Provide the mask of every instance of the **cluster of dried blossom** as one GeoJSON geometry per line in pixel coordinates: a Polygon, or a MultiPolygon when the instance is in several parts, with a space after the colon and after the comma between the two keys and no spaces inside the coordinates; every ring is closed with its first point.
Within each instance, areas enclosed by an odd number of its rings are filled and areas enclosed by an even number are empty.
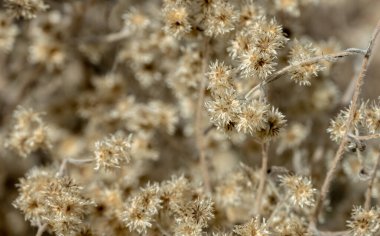
{"type": "Polygon", "coordinates": [[[182,236],[219,235],[263,236],[270,235],[309,235],[348,234],[356,236],[374,236],[380,233],[380,210],[378,206],[380,194],[379,165],[380,148],[374,140],[380,137],[380,106],[378,101],[354,102],[330,121],[333,112],[341,108],[339,88],[330,78],[334,71],[334,62],[352,55],[364,55],[369,60],[370,50],[352,49],[342,50],[337,40],[314,41],[302,25],[303,13],[327,3],[316,0],[240,0],[86,1],[69,1],[62,3],[45,0],[4,0],[0,12],[0,62],[8,66],[6,73],[0,73],[0,93],[1,112],[12,114],[0,119],[0,131],[6,127],[0,138],[6,149],[0,151],[10,157],[22,156],[24,162],[36,163],[17,184],[18,195],[13,204],[38,231],[39,236],[46,232],[57,235],[174,235],[182,236]],[[338,188],[342,182],[348,186],[367,185],[342,200],[327,194],[325,172],[332,176],[337,168],[336,162],[343,165],[336,179],[338,188]],[[332,161],[336,145],[329,140],[326,130],[332,140],[341,145],[345,158],[340,162],[342,154],[338,151],[335,158],[339,162],[332,161]],[[330,226],[331,230],[346,229],[341,232],[323,232],[330,226]],[[339,226],[331,227],[329,218],[339,226]]]}

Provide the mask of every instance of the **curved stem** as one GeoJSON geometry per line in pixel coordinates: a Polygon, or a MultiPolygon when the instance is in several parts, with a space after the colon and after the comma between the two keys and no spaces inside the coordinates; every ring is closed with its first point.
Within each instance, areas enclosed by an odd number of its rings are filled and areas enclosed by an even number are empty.
{"type": "Polygon", "coordinates": [[[378,132],[377,134],[365,135],[364,136],[350,135],[349,136],[357,140],[364,140],[362,141],[368,140],[380,138],[380,134],[378,132]]]}
{"type": "Polygon", "coordinates": [[[36,236],[42,236],[48,225],[47,224],[46,222],[45,224],[41,225],[38,227],[38,232],[37,230],[36,236]]]}
{"type": "Polygon", "coordinates": [[[371,173],[371,177],[368,184],[367,190],[365,196],[365,202],[364,206],[366,210],[369,210],[371,205],[371,197],[373,185],[376,175],[378,167],[379,169],[380,159],[380,155],[377,156],[377,157],[375,166],[373,172],[371,173]]]}
{"type": "Polygon", "coordinates": [[[61,164],[58,172],[57,175],[58,176],[60,177],[63,176],[66,169],[68,163],[75,165],[80,165],[94,162],[94,160],[93,158],[83,159],[78,159],[66,158],[68,159],[64,159],[61,164]]]}
{"type": "Polygon", "coordinates": [[[338,53],[331,54],[314,57],[307,59],[298,63],[289,65],[274,73],[268,77],[263,81],[257,85],[247,92],[244,96],[244,97],[247,101],[255,91],[272,82],[278,79],[283,75],[293,69],[302,66],[316,63],[320,61],[335,61],[337,60],[351,55],[364,54],[366,53],[366,51],[361,49],[351,48],[338,53]]]}
{"type": "Polygon", "coordinates": [[[269,143],[263,143],[261,144],[262,154],[262,162],[261,169],[259,186],[257,191],[257,195],[255,201],[254,210],[255,214],[258,214],[259,216],[262,198],[264,193],[267,176],[268,163],[268,159],[269,143]]]}
{"type": "Polygon", "coordinates": [[[203,137],[204,139],[202,124],[202,111],[205,94],[206,84],[207,81],[205,76],[208,64],[209,56],[209,40],[206,36],[204,39],[204,55],[202,69],[202,76],[201,83],[199,89],[198,96],[198,100],[196,110],[195,125],[195,129],[196,141],[199,154],[200,162],[200,166],[202,174],[205,189],[206,193],[211,194],[211,187],[209,175],[208,170],[208,166],[205,153],[204,146],[203,137]]]}
{"type": "Polygon", "coordinates": [[[346,129],[343,137],[334,158],[331,168],[329,169],[322,185],[319,198],[317,199],[317,203],[313,213],[310,220],[316,226],[318,216],[322,208],[324,201],[327,196],[329,190],[333,179],[338,168],[338,164],[339,164],[343,157],[344,151],[349,139],[348,135],[351,131],[352,126],[355,115],[357,111],[359,95],[360,95],[362,84],[363,86],[365,76],[369,63],[374,43],[380,31],[380,21],[379,21],[371,39],[367,50],[364,57],[359,75],[356,81],[353,97],[351,101],[351,106],[349,111],[349,115],[345,124],[346,129]]]}

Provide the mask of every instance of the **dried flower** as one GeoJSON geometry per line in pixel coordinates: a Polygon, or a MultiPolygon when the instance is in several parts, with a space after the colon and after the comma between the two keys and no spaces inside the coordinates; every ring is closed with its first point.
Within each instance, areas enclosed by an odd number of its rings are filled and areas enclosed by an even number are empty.
{"type": "Polygon", "coordinates": [[[46,4],[45,4],[43,0],[5,0],[4,4],[7,9],[7,12],[12,16],[16,18],[21,18],[30,19],[35,18],[37,14],[41,12],[45,11],[50,7],[46,4]]]}
{"type": "Polygon", "coordinates": [[[265,128],[266,124],[266,118],[267,113],[269,110],[269,105],[265,103],[254,100],[254,101],[242,104],[241,112],[239,114],[237,123],[236,127],[237,131],[245,133],[253,134],[257,131],[262,129],[265,128]]]}
{"type": "Polygon", "coordinates": [[[235,225],[234,232],[237,234],[241,236],[266,236],[270,235],[270,233],[266,224],[264,220],[261,224],[258,217],[255,217],[245,224],[236,226],[235,225]]]}
{"type": "Polygon", "coordinates": [[[156,184],[150,185],[148,184],[145,188],[141,189],[141,192],[131,199],[127,205],[126,204],[125,210],[122,214],[123,219],[130,231],[135,230],[139,233],[146,233],[146,230],[152,226],[153,216],[157,214],[160,206],[161,201],[159,197],[159,186],[156,184]]]}
{"type": "Polygon", "coordinates": [[[130,151],[132,143],[132,136],[130,135],[126,138],[120,134],[115,134],[105,138],[95,143],[95,152],[94,150],[96,164],[95,169],[98,170],[101,168],[105,170],[110,170],[114,168],[121,168],[123,164],[130,162],[130,151]]]}
{"type": "Polygon", "coordinates": [[[73,180],[67,177],[54,177],[52,170],[34,169],[28,173],[26,179],[21,179],[19,187],[20,196],[14,202],[15,206],[25,213],[27,219],[31,221],[33,225],[43,224],[47,223],[49,228],[54,231],[57,235],[67,235],[79,231],[83,221],[84,217],[88,211],[89,207],[93,206],[93,202],[82,196],[82,188],[73,182],[73,180]]]}
{"type": "Polygon", "coordinates": [[[225,34],[233,30],[235,26],[234,25],[237,20],[238,16],[236,11],[234,9],[233,5],[230,4],[226,2],[221,2],[219,3],[214,5],[211,9],[211,11],[209,15],[207,15],[205,22],[205,34],[211,37],[214,37],[225,34]]]}
{"type": "Polygon", "coordinates": [[[285,126],[286,122],[284,115],[276,109],[272,107],[273,108],[266,113],[266,118],[264,127],[256,131],[256,135],[259,139],[268,141],[278,136],[280,132],[281,129],[285,126]]]}
{"type": "Polygon", "coordinates": [[[0,52],[8,52],[12,49],[16,39],[16,37],[18,33],[18,29],[16,25],[4,14],[0,12],[0,52]]]}
{"type": "Polygon", "coordinates": [[[375,133],[380,131],[380,109],[379,105],[374,103],[369,108],[365,109],[364,113],[365,115],[365,123],[370,133],[375,133]]]}
{"type": "Polygon", "coordinates": [[[290,54],[289,64],[295,67],[289,72],[291,76],[291,80],[292,80],[298,84],[307,86],[311,85],[310,79],[317,76],[318,71],[322,70],[322,65],[318,62],[308,64],[300,66],[296,65],[299,63],[306,60],[316,56],[317,49],[313,47],[312,43],[306,40],[301,41],[295,40],[291,49],[290,54]]]}
{"type": "Polygon", "coordinates": [[[50,148],[51,146],[50,141],[48,135],[48,131],[42,119],[42,113],[35,112],[33,109],[27,109],[19,106],[14,113],[13,116],[15,123],[10,134],[9,139],[5,144],[6,147],[9,147],[17,151],[20,156],[27,157],[31,153],[41,148],[50,148]]]}
{"type": "Polygon", "coordinates": [[[351,220],[347,221],[347,225],[350,229],[353,236],[368,236],[375,235],[377,231],[378,232],[380,225],[380,216],[379,211],[373,208],[369,210],[365,210],[360,206],[354,206],[351,216],[351,220]]]}
{"type": "Polygon", "coordinates": [[[139,10],[135,8],[131,8],[128,12],[123,15],[122,17],[124,21],[124,30],[126,30],[130,33],[132,33],[136,31],[141,31],[145,29],[151,23],[150,20],[147,15],[146,15],[142,12],[139,10]]]}
{"type": "Polygon", "coordinates": [[[228,94],[225,94],[217,100],[208,102],[206,103],[206,107],[207,107],[211,117],[210,119],[218,128],[222,128],[228,125],[228,124],[235,123],[236,121],[237,115],[239,112],[240,108],[240,104],[236,97],[236,95],[232,93],[228,94]]]}
{"type": "Polygon", "coordinates": [[[282,186],[284,187],[292,204],[301,207],[301,208],[314,206],[316,189],[312,187],[310,179],[306,177],[299,176],[293,175],[284,175],[280,177],[280,178],[282,186]]]}
{"type": "Polygon", "coordinates": [[[188,18],[188,13],[186,8],[184,7],[175,7],[171,6],[167,7],[163,10],[164,14],[165,25],[164,29],[167,33],[172,35],[175,37],[180,37],[187,33],[191,30],[191,25],[188,18]]]}

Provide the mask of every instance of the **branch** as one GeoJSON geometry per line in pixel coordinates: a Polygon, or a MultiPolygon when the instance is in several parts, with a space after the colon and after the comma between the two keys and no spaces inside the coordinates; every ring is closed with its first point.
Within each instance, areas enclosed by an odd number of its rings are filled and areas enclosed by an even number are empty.
{"type": "Polygon", "coordinates": [[[362,136],[352,135],[349,134],[349,136],[357,140],[364,141],[374,139],[380,138],[380,134],[378,133],[376,134],[366,135],[362,136]]]}
{"type": "Polygon", "coordinates": [[[37,230],[36,236],[42,236],[48,225],[46,222],[45,224],[41,225],[38,227],[38,232],[37,230]]]}
{"type": "Polygon", "coordinates": [[[262,164],[261,169],[259,186],[257,191],[257,195],[255,201],[254,210],[255,214],[257,214],[259,215],[262,198],[264,193],[267,176],[268,163],[268,159],[269,143],[263,143],[261,144],[262,154],[262,164]]]}
{"type": "Polygon", "coordinates": [[[316,63],[320,61],[329,61],[333,62],[345,57],[353,55],[362,54],[366,54],[365,50],[353,48],[350,48],[338,53],[337,53],[319,56],[310,58],[295,64],[289,65],[274,73],[270,76],[247,92],[244,97],[247,101],[253,93],[260,88],[280,78],[281,78],[281,76],[297,67],[301,67],[302,66],[316,63]]]}
{"type": "Polygon", "coordinates": [[[377,157],[375,166],[370,178],[367,189],[365,196],[365,202],[364,206],[366,210],[369,210],[371,205],[371,195],[374,181],[376,176],[377,170],[379,168],[380,160],[380,155],[377,156],[377,157]]]}
{"type": "Polygon", "coordinates": [[[206,36],[204,39],[204,55],[202,69],[203,72],[201,82],[198,93],[198,101],[196,109],[195,126],[195,131],[197,146],[199,154],[200,160],[200,164],[204,185],[206,193],[211,193],[211,188],[209,175],[208,170],[208,166],[205,153],[203,140],[204,136],[204,132],[202,126],[202,110],[204,101],[206,85],[207,80],[205,76],[207,69],[209,57],[209,40],[206,36]]]}
{"type": "Polygon", "coordinates": [[[94,161],[94,159],[93,158],[83,159],[78,159],[66,158],[68,159],[64,159],[61,164],[59,170],[57,174],[57,176],[62,177],[66,169],[68,163],[75,165],[80,165],[90,163],[94,161]]]}
{"type": "Polygon", "coordinates": [[[342,159],[346,144],[347,144],[349,139],[348,135],[351,130],[355,114],[357,110],[358,102],[359,97],[365,76],[369,63],[370,58],[374,43],[380,31],[380,20],[376,27],[364,57],[359,75],[356,81],[354,93],[351,102],[351,106],[349,111],[349,115],[345,125],[346,129],[343,137],[336,153],[333,161],[332,166],[328,172],[322,185],[319,198],[318,198],[316,206],[310,220],[316,226],[317,219],[329,190],[329,189],[338,167],[338,165],[342,159]]]}

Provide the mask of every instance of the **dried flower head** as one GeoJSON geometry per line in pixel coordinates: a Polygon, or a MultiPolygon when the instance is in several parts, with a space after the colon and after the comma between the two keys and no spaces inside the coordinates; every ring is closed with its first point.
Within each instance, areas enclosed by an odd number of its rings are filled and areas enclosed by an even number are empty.
{"type": "Polygon", "coordinates": [[[64,44],[60,41],[49,38],[41,38],[34,41],[29,50],[30,54],[30,60],[32,63],[41,64],[45,66],[49,69],[53,69],[62,67],[67,58],[66,49],[64,44]]]}
{"type": "Polygon", "coordinates": [[[230,124],[235,123],[236,123],[237,115],[240,111],[240,104],[238,100],[237,99],[236,94],[232,93],[226,93],[219,98],[215,98],[215,100],[207,102],[206,105],[207,108],[211,117],[210,119],[212,123],[214,123],[218,128],[223,129],[230,124]]]}
{"type": "Polygon", "coordinates": [[[300,14],[299,4],[299,0],[276,0],[275,2],[276,8],[277,10],[282,11],[291,15],[295,17],[298,17],[300,14]]]}
{"type": "Polygon", "coordinates": [[[264,127],[256,131],[256,136],[260,139],[264,141],[267,141],[272,139],[278,136],[282,128],[286,125],[286,121],[284,115],[280,112],[279,112],[277,108],[271,107],[273,108],[266,113],[265,123],[264,127]]]}
{"type": "Polygon", "coordinates": [[[237,123],[236,127],[237,131],[252,135],[257,131],[262,129],[265,128],[266,124],[267,113],[268,113],[270,106],[266,103],[255,100],[245,103],[242,104],[241,112],[239,114],[237,123]]]}
{"type": "Polygon", "coordinates": [[[291,203],[296,206],[298,206],[302,208],[306,206],[307,207],[309,207],[314,206],[316,189],[313,188],[310,179],[306,177],[294,175],[282,175],[284,176],[280,176],[281,183],[287,193],[291,203]]]}
{"type": "Polygon", "coordinates": [[[191,25],[189,20],[188,11],[185,7],[177,6],[168,6],[163,10],[164,14],[164,19],[165,25],[164,30],[169,34],[174,36],[175,37],[180,37],[187,33],[191,30],[191,25]]]}
{"type": "Polygon", "coordinates": [[[313,47],[312,43],[306,40],[299,41],[295,40],[293,43],[290,54],[289,64],[295,67],[289,72],[291,76],[290,78],[299,85],[303,85],[307,86],[311,85],[310,78],[316,77],[318,72],[322,70],[322,64],[319,62],[311,63],[300,66],[296,64],[316,56],[317,54],[317,48],[313,47]]]}
{"type": "Polygon", "coordinates": [[[226,66],[223,62],[216,61],[216,62],[211,64],[210,66],[210,70],[207,75],[209,80],[209,83],[208,88],[213,94],[213,96],[219,95],[222,96],[226,91],[230,91],[235,89],[235,85],[233,82],[233,70],[230,66],[226,66]]]}
{"type": "Polygon", "coordinates": [[[11,131],[9,138],[5,144],[6,146],[11,148],[17,151],[20,156],[27,157],[31,153],[41,148],[50,148],[51,146],[48,134],[47,128],[44,123],[42,119],[42,113],[35,112],[33,109],[27,109],[19,106],[14,113],[13,116],[15,123],[11,131]]]}
{"type": "Polygon", "coordinates": [[[160,189],[158,184],[149,185],[149,184],[144,188],[140,190],[142,191],[135,196],[126,204],[125,209],[122,215],[123,220],[130,231],[136,230],[139,234],[146,233],[147,229],[151,227],[153,220],[153,216],[157,214],[160,207],[161,200],[159,193],[160,189]]]}
{"type": "Polygon", "coordinates": [[[227,49],[231,58],[235,60],[239,58],[243,55],[247,54],[252,47],[253,43],[253,38],[251,34],[246,31],[242,30],[237,33],[234,38],[230,41],[230,45],[227,49]]]}
{"type": "Polygon", "coordinates": [[[370,236],[375,235],[377,234],[375,233],[379,231],[380,223],[380,215],[379,210],[377,210],[373,208],[369,210],[365,210],[360,206],[354,206],[351,216],[351,220],[347,221],[347,225],[350,229],[353,236],[370,236]]]}
{"type": "Polygon", "coordinates": [[[177,208],[176,211],[178,215],[177,221],[182,224],[188,222],[192,222],[202,227],[203,228],[207,227],[208,223],[208,221],[214,218],[214,211],[213,202],[210,198],[202,197],[188,202],[177,208]]]}
{"type": "Polygon", "coordinates": [[[95,169],[97,170],[102,169],[106,170],[110,170],[114,168],[121,168],[123,164],[129,163],[130,159],[130,151],[132,143],[132,137],[130,134],[127,138],[120,134],[114,134],[107,137],[102,140],[96,142],[95,145],[95,152],[94,150],[96,164],[95,169]]]}
{"type": "Polygon", "coordinates": [[[241,236],[266,236],[270,235],[268,228],[264,220],[261,224],[259,218],[260,217],[255,217],[245,224],[236,226],[235,225],[234,232],[237,234],[241,236]]]}
{"type": "Polygon", "coordinates": [[[370,133],[376,133],[380,131],[380,108],[378,104],[375,103],[366,109],[365,110],[364,115],[365,113],[365,124],[367,128],[370,133]]]}
{"type": "Polygon", "coordinates": [[[48,209],[44,218],[55,233],[61,236],[71,234],[80,230],[85,216],[89,210],[90,207],[94,205],[92,201],[84,197],[82,193],[82,187],[78,186],[70,177],[58,177],[51,182],[44,190],[43,193],[45,197],[46,204],[48,209]]]}
{"type": "Polygon", "coordinates": [[[238,14],[235,10],[233,6],[227,2],[223,2],[221,1],[217,4],[213,5],[210,12],[211,13],[206,16],[205,25],[205,34],[211,37],[214,37],[225,34],[233,30],[235,26],[235,24],[238,18],[238,14]]]}
{"type": "Polygon", "coordinates": [[[0,52],[8,52],[12,49],[16,39],[16,37],[18,33],[19,32],[17,27],[12,21],[10,18],[5,15],[7,14],[0,13],[0,52]]]}
{"type": "Polygon", "coordinates": [[[261,52],[256,48],[251,48],[250,50],[242,54],[240,58],[240,62],[239,67],[244,78],[250,78],[262,80],[264,79],[274,71],[275,67],[278,64],[275,62],[275,58],[271,55],[263,53],[259,53],[261,52]]]}
{"type": "Polygon", "coordinates": [[[73,182],[73,180],[68,177],[55,177],[52,170],[40,169],[32,169],[27,175],[26,179],[21,179],[19,186],[19,190],[20,194],[14,203],[15,206],[25,213],[26,219],[30,220],[33,225],[41,225],[46,223],[49,229],[53,231],[58,235],[68,235],[80,231],[84,218],[91,206],[94,206],[93,202],[82,196],[82,188],[73,182]]]}
{"type": "MultiPolygon", "coordinates": [[[[333,141],[337,142],[342,139],[345,134],[346,130],[346,123],[348,119],[350,110],[352,105],[350,105],[350,107],[340,111],[340,112],[335,118],[331,120],[330,125],[327,131],[330,135],[330,137],[333,141]]],[[[361,125],[365,124],[365,113],[367,105],[366,103],[361,103],[360,107],[355,111],[352,124],[354,128],[358,128],[361,125]]]]}
{"type": "Polygon", "coordinates": [[[30,19],[35,18],[37,14],[41,12],[45,11],[50,7],[46,4],[45,4],[43,0],[5,0],[4,4],[6,8],[8,13],[12,16],[16,18],[21,18],[30,19]]]}
{"type": "Polygon", "coordinates": [[[122,17],[124,21],[124,30],[126,30],[131,33],[144,30],[151,22],[147,15],[146,15],[141,11],[135,8],[131,8],[128,12],[123,15],[122,17]]]}
{"type": "Polygon", "coordinates": [[[46,188],[50,184],[54,178],[54,174],[52,170],[40,168],[33,168],[27,173],[25,178],[20,179],[20,183],[17,185],[19,194],[13,204],[17,208],[24,213],[25,219],[30,221],[32,225],[37,225],[43,221],[43,217],[45,213],[45,209],[46,205],[44,197],[42,190],[46,188]]]}

